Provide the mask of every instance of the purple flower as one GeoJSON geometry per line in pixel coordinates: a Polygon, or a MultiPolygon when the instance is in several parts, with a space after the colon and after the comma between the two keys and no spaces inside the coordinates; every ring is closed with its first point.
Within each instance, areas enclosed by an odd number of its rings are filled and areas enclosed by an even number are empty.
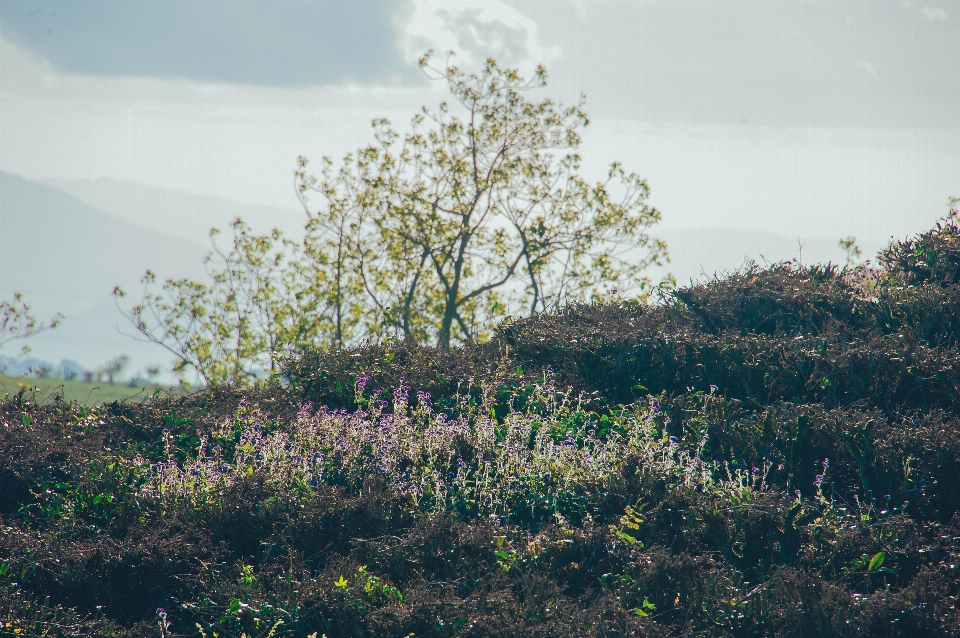
{"type": "Polygon", "coordinates": [[[712,394],[718,391],[718,386],[714,384],[710,384],[709,388],[710,390],[710,394],[712,394]]]}
{"type": "Polygon", "coordinates": [[[676,443],[678,440],[679,439],[675,436],[671,436],[670,435],[669,440],[672,443],[676,443]]]}

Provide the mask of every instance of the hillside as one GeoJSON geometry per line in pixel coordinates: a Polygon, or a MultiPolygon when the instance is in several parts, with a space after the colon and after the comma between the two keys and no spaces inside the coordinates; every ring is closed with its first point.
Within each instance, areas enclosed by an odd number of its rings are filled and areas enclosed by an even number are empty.
{"type": "Polygon", "coordinates": [[[149,229],[93,207],[58,190],[5,173],[0,172],[0,229],[4,247],[0,254],[0,295],[8,299],[14,291],[22,292],[38,317],[50,316],[57,311],[67,316],[61,327],[30,340],[36,357],[53,361],[68,357],[92,368],[119,354],[130,354],[133,368],[140,368],[166,359],[165,353],[122,334],[120,327],[132,332],[115,306],[111,294],[114,286],[120,285],[131,292],[140,292],[139,280],[148,267],[163,277],[200,277],[204,275],[203,260],[209,249],[203,244],[149,229]]]}
{"type": "Polygon", "coordinates": [[[166,392],[175,392],[179,389],[142,382],[133,384],[122,382],[112,384],[105,382],[88,382],[76,379],[70,380],[51,378],[40,379],[32,377],[12,376],[0,373],[0,396],[17,394],[23,388],[29,393],[36,392],[40,400],[48,400],[58,395],[62,395],[63,400],[89,407],[94,407],[101,404],[127,400],[142,401],[151,397],[155,391],[166,392]]]}
{"type": "Polygon", "coordinates": [[[957,635],[960,616],[960,220],[955,213],[929,232],[890,245],[871,267],[776,264],[685,287],[658,304],[579,305],[499,326],[492,341],[450,351],[399,343],[344,351],[302,353],[287,360],[282,381],[248,389],[215,387],[194,395],[88,408],[20,393],[0,404],[0,517],[0,608],[7,608],[3,631],[20,635],[211,636],[920,636],[957,635]]]}
{"type": "Polygon", "coordinates": [[[52,180],[44,183],[76,198],[90,206],[125,220],[161,233],[174,235],[187,240],[207,245],[209,230],[213,227],[227,229],[236,217],[241,217],[257,232],[266,232],[276,226],[291,236],[302,235],[305,217],[291,187],[290,196],[291,208],[286,208],[250,205],[209,196],[153,187],[129,181],[101,178],[92,180],[52,180]]]}

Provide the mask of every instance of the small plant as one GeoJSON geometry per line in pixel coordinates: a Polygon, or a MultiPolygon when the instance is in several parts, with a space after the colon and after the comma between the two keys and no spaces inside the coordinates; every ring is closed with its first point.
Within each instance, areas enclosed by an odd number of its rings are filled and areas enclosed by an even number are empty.
{"type": "Polygon", "coordinates": [[[627,506],[624,513],[620,518],[619,525],[610,525],[610,530],[613,535],[631,545],[635,544],[642,548],[643,544],[636,538],[643,520],[639,515],[639,513],[629,506],[627,506]]]}

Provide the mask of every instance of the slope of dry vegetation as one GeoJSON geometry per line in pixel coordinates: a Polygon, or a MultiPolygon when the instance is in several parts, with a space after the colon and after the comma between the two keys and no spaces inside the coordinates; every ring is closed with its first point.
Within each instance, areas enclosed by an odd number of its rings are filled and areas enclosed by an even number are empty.
{"type": "Polygon", "coordinates": [[[90,408],[18,394],[0,405],[0,518],[0,609],[6,609],[0,633],[21,635],[344,636],[682,635],[691,636],[958,635],[960,566],[960,232],[955,215],[922,236],[889,247],[878,269],[786,265],[748,271],[680,291],[659,307],[624,304],[582,306],[501,325],[490,343],[448,351],[402,345],[305,354],[287,363],[286,382],[247,393],[221,388],[186,397],[90,408]]]}

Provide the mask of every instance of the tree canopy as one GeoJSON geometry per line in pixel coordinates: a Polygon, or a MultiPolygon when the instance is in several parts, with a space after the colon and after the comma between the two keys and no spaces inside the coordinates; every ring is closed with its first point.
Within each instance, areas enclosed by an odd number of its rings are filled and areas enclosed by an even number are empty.
{"type": "Polygon", "coordinates": [[[216,247],[207,262],[213,284],[168,279],[161,293],[151,292],[156,278],[148,272],[144,297],[129,313],[139,333],[178,355],[180,372],[193,367],[207,383],[243,382],[275,369],[277,352],[306,347],[345,347],[363,340],[371,342],[400,339],[446,347],[488,337],[493,326],[506,317],[552,310],[573,300],[596,300],[610,295],[646,299],[655,287],[643,270],[667,260],[666,245],[646,232],[662,217],[648,202],[648,183],[614,161],[601,181],[590,182],[581,175],[580,131],[589,124],[582,97],[573,107],[527,97],[532,90],[547,86],[547,72],[541,65],[529,80],[489,59],[477,73],[466,74],[448,60],[443,69],[432,66],[429,52],[419,62],[427,76],[446,83],[453,100],[414,115],[409,130],[401,135],[386,118],[373,121],[373,142],[337,162],[325,156],[314,173],[307,158],[300,157],[295,184],[307,217],[303,242],[291,242],[277,231],[258,237],[240,219],[234,224],[233,247],[226,252],[216,247]]]}

